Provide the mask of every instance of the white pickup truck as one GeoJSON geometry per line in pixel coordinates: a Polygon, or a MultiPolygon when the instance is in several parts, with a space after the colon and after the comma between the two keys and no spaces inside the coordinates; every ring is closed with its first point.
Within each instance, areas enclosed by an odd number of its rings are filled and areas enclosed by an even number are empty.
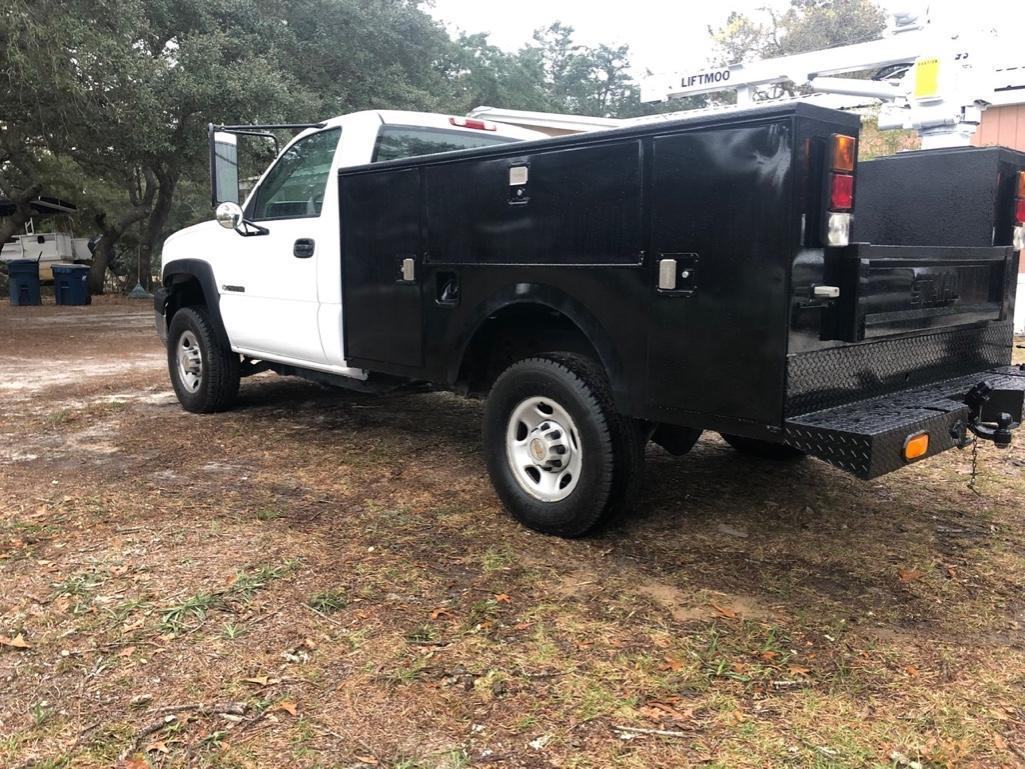
{"type": "Polygon", "coordinates": [[[497,494],[520,522],[544,532],[578,537],[633,496],[649,439],[674,454],[686,454],[704,430],[715,430],[739,451],[773,459],[813,455],[864,479],[874,478],[979,438],[1007,447],[1025,409],[1025,369],[1010,366],[1018,253],[1025,245],[1025,154],[997,148],[925,151],[858,163],[858,116],[794,102],[554,138],[470,118],[397,112],[361,112],[303,128],[239,205],[237,136],[266,133],[267,126],[210,127],[214,218],[168,238],[155,303],[174,389],[186,410],[205,413],[230,407],[244,375],[267,370],[368,392],[425,384],[485,398],[482,451],[497,494]]]}
{"type": "MultiPolygon", "coordinates": [[[[186,409],[199,412],[226,408],[233,399],[238,382],[234,372],[202,379],[200,336],[213,328],[225,335],[234,354],[365,380],[368,372],[348,365],[344,347],[338,189],[334,182],[340,168],[421,155],[545,137],[540,133],[474,119],[405,111],[363,111],[330,119],[302,130],[262,175],[239,209],[237,189],[225,189],[225,180],[238,182],[230,173],[237,157],[211,158],[215,172],[220,161],[227,160],[227,173],[214,188],[215,203],[228,203],[228,215],[181,230],[167,239],[162,250],[162,275],[174,285],[183,302],[196,297],[184,295],[182,282],[195,283],[193,290],[211,291],[217,298],[216,304],[203,297],[204,311],[196,310],[179,320],[205,326],[177,339],[181,367],[170,369],[175,388],[186,409]],[[253,222],[248,231],[260,237],[241,237],[222,223],[253,222]]],[[[231,153],[235,136],[254,133],[249,127],[237,127],[239,134],[215,130],[211,153],[231,153]]]]}

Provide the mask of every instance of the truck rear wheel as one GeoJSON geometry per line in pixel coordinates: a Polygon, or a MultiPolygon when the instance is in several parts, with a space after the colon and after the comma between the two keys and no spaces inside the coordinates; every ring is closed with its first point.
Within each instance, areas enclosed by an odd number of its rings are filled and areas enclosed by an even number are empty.
{"type": "Polygon", "coordinates": [[[205,307],[193,306],[180,309],[174,314],[168,331],[167,348],[168,366],[173,387],[180,403],[186,410],[196,413],[209,413],[227,410],[233,406],[239,389],[240,373],[240,357],[219,344],[205,307]]]}
{"type": "Polygon", "coordinates": [[[485,404],[483,435],[488,468],[495,489],[505,506],[517,520],[534,530],[566,537],[582,536],[599,522],[606,513],[629,499],[636,487],[643,461],[644,434],[637,424],[616,413],[604,373],[599,366],[583,356],[561,353],[521,360],[508,368],[496,381],[485,404]]]}
{"type": "Polygon", "coordinates": [[[721,437],[732,447],[743,454],[759,458],[780,461],[792,461],[805,457],[804,452],[781,443],[775,443],[731,434],[721,433],[721,437]]]}

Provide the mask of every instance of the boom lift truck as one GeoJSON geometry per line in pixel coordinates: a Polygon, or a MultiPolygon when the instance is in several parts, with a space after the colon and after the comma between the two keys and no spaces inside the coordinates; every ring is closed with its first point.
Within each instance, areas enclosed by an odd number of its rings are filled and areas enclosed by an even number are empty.
{"type": "Polygon", "coordinates": [[[890,32],[879,40],[716,68],[698,68],[663,76],[650,76],[642,82],[641,101],[654,102],[734,90],[739,108],[780,95],[787,84],[819,94],[847,95],[880,102],[879,129],[912,129],[920,133],[923,150],[968,145],[986,107],[1025,101],[1025,58],[1018,40],[1002,36],[999,28],[974,30],[964,21],[927,10],[919,13],[897,12],[890,32]],[[851,73],[872,71],[871,79],[842,77],[851,73]]]}

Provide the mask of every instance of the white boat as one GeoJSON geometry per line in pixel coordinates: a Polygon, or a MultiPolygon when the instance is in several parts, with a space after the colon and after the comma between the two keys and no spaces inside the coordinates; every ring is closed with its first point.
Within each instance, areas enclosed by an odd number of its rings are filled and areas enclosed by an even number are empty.
{"type": "MultiPolygon", "coordinates": [[[[51,232],[36,232],[35,222],[36,218],[47,218],[76,213],[76,207],[72,204],[53,198],[41,197],[31,202],[35,215],[26,224],[24,233],[13,236],[2,244],[0,251],[0,263],[21,259],[29,259],[38,261],[41,281],[52,281],[52,266],[56,264],[89,264],[92,259],[88,238],[76,237],[69,231],[63,229],[55,222],[51,232]]],[[[0,216],[10,216],[14,210],[13,204],[4,199],[0,199],[0,216]]]]}

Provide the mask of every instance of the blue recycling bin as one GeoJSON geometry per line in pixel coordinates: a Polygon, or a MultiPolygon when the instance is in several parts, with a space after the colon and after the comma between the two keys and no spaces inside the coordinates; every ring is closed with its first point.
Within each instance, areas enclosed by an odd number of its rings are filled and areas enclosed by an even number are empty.
{"type": "Polygon", "coordinates": [[[59,264],[52,267],[54,282],[56,305],[87,305],[91,303],[91,298],[88,288],[89,267],[82,265],[73,265],[59,264]]]}
{"type": "Polygon", "coordinates": [[[32,306],[41,304],[39,269],[38,261],[28,259],[11,260],[7,263],[9,279],[9,289],[11,304],[18,306],[32,306]]]}

